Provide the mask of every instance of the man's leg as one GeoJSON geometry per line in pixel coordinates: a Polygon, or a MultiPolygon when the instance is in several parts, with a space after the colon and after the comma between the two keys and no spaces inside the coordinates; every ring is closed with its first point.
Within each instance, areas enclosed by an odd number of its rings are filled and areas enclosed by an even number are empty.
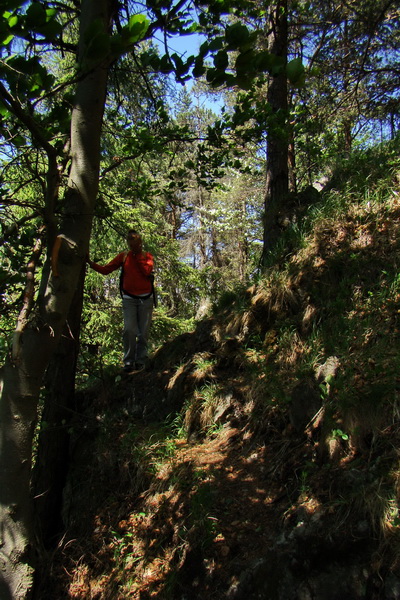
{"type": "Polygon", "coordinates": [[[143,365],[148,355],[148,339],[153,309],[153,298],[151,297],[141,302],[137,309],[138,311],[138,337],[136,351],[136,360],[137,366],[143,365]]]}
{"type": "Polygon", "coordinates": [[[141,301],[131,298],[125,296],[122,300],[124,325],[123,330],[123,352],[124,350],[123,361],[125,366],[134,366],[136,358],[137,338],[139,330],[138,319],[138,306],[141,301]]]}

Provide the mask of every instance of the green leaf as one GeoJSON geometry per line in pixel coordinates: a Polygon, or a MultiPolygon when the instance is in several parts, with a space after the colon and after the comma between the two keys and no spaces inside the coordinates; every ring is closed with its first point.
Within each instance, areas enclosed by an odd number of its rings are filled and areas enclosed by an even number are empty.
{"type": "Polygon", "coordinates": [[[10,114],[9,110],[1,103],[0,104],[0,116],[3,118],[8,118],[10,114]]]}
{"type": "Polygon", "coordinates": [[[57,13],[57,9],[53,8],[49,8],[47,9],[46,10],[46,15],[48,20],[53,18],[56,17],[57,13]]]}
{"type": "Polygon", "coordinates": [[[207,70],[206,78],[209,83],[210,83],[213,88],[218,87],[224,84],[226,80],[226,76],[225,72],[215,69],[212,68],[207,70]]]}
{"type": "Polygon", "coordinates": [[[166,74],[170,73],[173,69],[173,67],[167,55],[165,55],[161,58],[160,63],[160,70],[161,72],[166,74]]]}
{"type": "Polygon", "coordinates": [[[235,84],[242,89],[247,91],[251,89],[253,81],[253,79],[252,78],[248,78],[241,76],[239,76],[235,78],[235,84]]]}
{"type": "Polygon", "coordinates": [[[13,71],[14,72],[22,73],[27,74],[32,74],[38,68],[39,64],[37,58],[33,58],[26,60],[20,56],[13,56],[6,61],[13,71]]]}
{"type": "Polygon", "coordinates": [[[206,79],[210,84],[216,77],[218,72],[215,68],[214,68],[209,68],[208,70],[207,68],[206,79]]]}
{"type": "Polygon", "coordinates": [[[199,56],[203,58],[208,54],[209,50],[209,44],[207,41],[202,43],[199,49],[199,56]]]}
{"type": "Polygon", "coordinates": [[[95,19],[86,29],[84,35],[84,41],[86,44],[90,44],[91,40],[95,38],[96,36],[101,35],[105,33],[105,27],[103,21],[100,19],[95,19]]]}
{"type": "Polygon", "coordinates": [[[43,5],[38,2],[31,3],[26,12],[26,23],[28,28],[36,29],[37,27],[45,24],[47,20],[46,10],[43,5]]]}
{"type": "Polygon", "coordinates": [[[150,66],[157,70],[160,64],[160,59],[158,55],[151,49],[140,54],[140,61],[142,65],[146,67],[150,66]]]}
{"type": "Polygon", "coordinates": [[[184,67],[187,72],[191,66],[195,63],[195,58],[197,58],[193,55],[192,55],[188,57],[184,64],[184,67]]]}
{"type": "Polygon", "coordinates": [[[305,70],[301,60],[301,58],[296,58],[287,63],[286,69],[287,77],[292,84],[297,85],[300,83],[304,83],[305,70]]]}
{"type": "Polygon", "coordinates": [[[121,34],[116,34],[110,37],[110,49],[111,53],[115,56],[119,56],[123,54],[126,50],[126,44],[122,38],[121,34]]]}
{"type": "Polygon", "coordinates": [[[171,55],[171,59],[174,63],[177,70],[182,70],[183,66],[183,62],[181,58],[178,54],[175,53],[171,55]]]}
{"type": "Polygon", "coordinates": [[[342,440],[347,441],[349,438],[348,434],[344,433],[341,429],[334,429],[332,432],[332,436],[335,438],[341,438],[342,440]]]}
{"type": "Polygon", "coordinates": [[[99,33],[91,40],[88,46],[86,53],[86,57],[90,59],[99,61],[106,57],[110,53],[111,47],[110,36],[106,33],[99,33]]]}
{"type": "Polygon", "coordinates": [[[211,51],[219,50],[223,48],[224,46],[224,38],[220,36],[219,37],[215,37],[212,41],[208,43],[208,50],[211,51]]]}
{"type": "Polygon", "coordinates": [[[18,148],[23,146],[27,143],[26,142],[25,138],[21,135],[16,135],[12,140],[13,145],[17,147],[18,148]]]}
{"type": "Polygon", "coordinates": [[[12,15],[8,20],[8,26],[11,28],[17,25],[19,19],[17,15],[12,15]]]}
{"type": "Polygon", "coordinates": [[[213,61],[216,69],[224,71],[228,67],[229,63],[228,53],[224,50],[220,50],[215,56],[213,61]]]}
{"type": "Polygon", "coordinates": [[[227,43],[230,48],[235,49],[239,48],[248,41],[249,36],[249,32],[246,26],[240,23],[235,23],[227,28],[225,34],[225,38],[227,43]]]}
{"type": "Polygon", "coordinates": [[[54,76],[48,73],[44,67],[40,67],[35,73],[33,73],[30,79],[30,85],[29,90],[31,93],[38,92],[33,94],[34,98],[40,95],[42,91],[46,90],[51,89],[53,85],[55,80],[54,76]]]}
{"type": "Polygon", "coordinates": [[[240,53],[237,57],[235,64],[236,71],[238,76],[246,76],[247,74],[254,73],[254,68],[255,54],[253,50],[247,50],[240,53]]]}
{"type": "Polygon", "coordinates": [[[14,38],[14,35],[10,34],[7,37],[1,41],[1,43],[3,46],[7,46],[14,38]]]}
{"type": "Polygon", "coordinates": [[[14,36],[12,32],[10,31],[11,27],[9,26],[9,22],[7,22],[3,20],[4,21],[0,21],[0,44],[4,46],[7,46],[13,38],[14,36]]]}
{"type": "Polygon", "coordinates": [[[206,71],[206,67],[204,65],[203,58],[199,55],[195,60],[195,65],[193,69],[192,74],[194,78],[200,77],[204,75],[206,71]]]}
{"type": "Polygon", "coordinates": [[[193,23],[185,30],[185,34],[191,34],[196,33],[201,30],[198,24],[197,23],[193,23]]]}
{"type": "Polygon", "coordinates": [[[42,35],[49,40],[53,40],[62,33],[62,25],[55,20],[51,20],[42,25],[37,28],[38,33],[42,35]]]}
{"type": "Polygon", "coordinates": [[[272,68],[274,61],[274,56],[270,53],[266,51],[262,51],[255,55],[255,61],[254,65],[256,69],[260,72],[269,72],[272,68]]]}
{"type": "Polygon", "coordinates": [[[123,36],[130,43],[128,44],[133,44],[143,39],[148,29],[150,22],[145,16],[140,14],[137,14],[132,16],[129,20],[128,24],[123,28],[122,32],[123,36]]]}
{"type": "Polygon", "coordinates": [[[238,85],[238,78],[231,74],[226,74],[225,81],[226,85],[229,87],[233,87],[237,85],[238,85]]]}

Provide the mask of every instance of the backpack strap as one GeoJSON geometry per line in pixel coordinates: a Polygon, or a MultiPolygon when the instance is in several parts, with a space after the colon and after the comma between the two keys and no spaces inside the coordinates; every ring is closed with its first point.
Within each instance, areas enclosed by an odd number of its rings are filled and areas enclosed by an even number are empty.
{"type": "MultiPolygon", "coordinates": [[[[120,272],[119,287],[121,298],[122,298],[124,293],[123,290],[123,281],[124,267],[129,251],[125,251],[124,254],[120,272]]],[[[153,297],[153,301],[154,307],[157,307],[158,302],[157,299],[157,293],[154,284],[154,273],[151,273],[149,276],[151,283],[152,290],[148,298],[151,294],[153,297]]],[[[127,294],[133,296],[131,297],[135,297],[130,294],[127,294]]]]}
{"type": "Polygon", "coordinates": [[[124,253],[123,260],[121,267],[120,273],[119,284],[119,288],[121,297],[122,299],[123,293],[123,283],[124,267],[129,251],[125,251],[124,253]]]}
{"type": "Polygon", "coordinates": [[[158,303],[157,298],[157,293],[154,285],[155,275],[154,277],[154,272],[152,272],[149,277],[149,278],[151,282],[152,291],[153,301],[154,307],[156,308],[158,303]]]}

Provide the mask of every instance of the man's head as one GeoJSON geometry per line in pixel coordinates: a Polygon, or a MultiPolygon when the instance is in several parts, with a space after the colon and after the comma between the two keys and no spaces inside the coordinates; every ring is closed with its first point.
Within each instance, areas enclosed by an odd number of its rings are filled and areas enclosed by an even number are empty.
{"type": "Polygon", "coordinates": [[[139,253],[142,251],[142,240],[140,235],[137,231],[132,229],[128,231],[127,236],[127,242],[130,249],[134,254],[139,253]]]}

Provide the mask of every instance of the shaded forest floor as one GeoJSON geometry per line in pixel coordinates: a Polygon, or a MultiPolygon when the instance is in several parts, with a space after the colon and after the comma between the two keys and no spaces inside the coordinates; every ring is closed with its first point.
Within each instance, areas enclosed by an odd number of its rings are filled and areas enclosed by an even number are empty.
{"type": "MultiPolygon", "coordinates": [[[[41,598],[111,599],[184,598],[188,592],[192,597],[203,598],[206,593],[209,598],[234,597],[241,584],[242,579],[272,545],[299,502],[299,488],[304,484],[302,469],[312,451],[307,441],[282,434],[283,422],[271,425],[265,439],[254,440],[254,433],[245,421],[237,418],[200,440],[165,435],[158,424],[131,419],[123,396],[154,396],[154,373],[150,371],[120,382],[116,399],[114,386],[106,393],[105,388],[91,405],[90,418],[97,422],[75,448],[79,456],[74,463],[69,529],[53,557],[51,583],[43,584],[41,598]],[[104,439],[94,439],[94,429],[106,429],[99,435],[104,439]]],[[[230,391],[241,396],[247,393],[245,381],[233,370],[225,369],[221,376],[230,382],[230,391]]],[[[318,508],[320,503],[308,496],[305,484],[301,492],[300,505],[310,517],[318,508]]]]}
{"type": "MultiPolygon", "coordinates": [[[[371,524],[364,502],[372,502],[373,492],[381,496],[381,502],[373,510],[386,511],[387,491],[391,477],[387,474],[397,467],[400,432],[397,422],[383,432],[378,449],[371,448],[367,455],[343,453],[341,460],[323,462],[316,456],[315,439],[295,432],[283,413],[272,410],[266,424],[235,415],[217,431],[199,439],[176,438],[156,423],[131,418],[124,397],[157,397],[153,370],[102,389],[85,414],[92,422],[75,446],[73,469],[69,482],[71,497],[67,493],[68,529],[52,558],[50,580],[43,580],[39,598],[122,600],[205,598],[304,598],[293,590],[274,595],[274,579],[285,566],[274,564],[275,576],[265,565],[279,546],[291,548],[288,558],[303,579],[332,565],[342,583],[333,577],[328,585],[336,585],[339,595],[332,596],[322,587],[322,598],[397,598],[385,594],[385,578],[390,574],[398,580],[398,528],[387,522],[385,536],[379,530],[383,514],[373,516],[378,522],[371,524]],[[356,596],[348,583],[347,565],[355,562],[367,574],[369,594],[356,596]]],[[[237,371],[227,368],[219,374],[229,383],[230,393],[243,398],[249,391],[237,371]]],[[[305,588],[310,594],[314,584],[305,583],[305,588]]]]}
{"type": "Polygon", "coordinates": [[[195,331],[172,339],[156,352],[147,371],[124,377],[111,370],[97,385],[77,393],[78,416],[71,427],[71,466],[64,498],[65,533],[54,553],[43,555],[44,567],[37,594],[39,600],[55,599],[97,600],[210,598],[287,600],[400,599],[400,568],[399,459],[400,434],[398,322],[400,308],[399,247],[400,209],[397,193],[385,204],[352,205],[344,215],[332,214],[314,223],[298,248],[284,255],[261,283],[227,299],[215,316],[200,322],[195,331]]]}
{"type": "MultiPolygon", "coordinates": [[[[201,439],[188,440],[164,430],[159,423],[130,417],[136,406],[125,398],[150,398],[163,392],[155,384],[156,374],[151,370],[123,379],[108,389],[103,385],[85,417],[91,420],[84,437],[77,440],[71,487],[70,528],[54,555],[50,590],[42,589],[42,597],[87,599],[92,598],[179,598],[189,590],[200,598],[206,593],[213,598],[221,598],[230,589],[235,590],[242,572],[260,557],[282,527],[282,516],[289,505],[287,493],[279,480],[273,481],[267,476],[277,465],[276,444],[280,446],[281,456],[285,445],[279,437],[268,444],[252,441],[252,434],[238,418],[201,439]]],[[[245,383],[234,370],[226,369],[220,374],[230,382],[231,393],[246,394],[245,383]]]]}

